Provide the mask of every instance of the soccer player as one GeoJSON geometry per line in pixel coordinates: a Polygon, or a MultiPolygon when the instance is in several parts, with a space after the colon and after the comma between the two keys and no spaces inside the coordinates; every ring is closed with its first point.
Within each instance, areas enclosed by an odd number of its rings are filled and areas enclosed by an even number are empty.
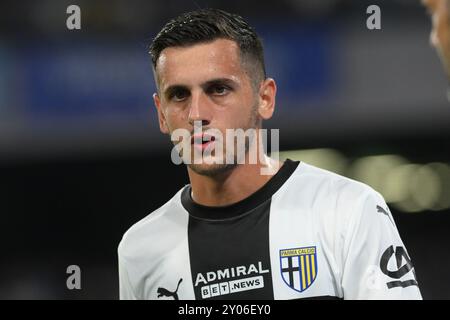
{"type": "Polygon", "coordinates": [[[430,40],[433,46],[436,48],[445,68],[447,75],[450,81],[450,0],[422,0],[422,3],[426,6],[428,11],[432,18],[432,30],[430,36],[430,40]]]}
{"type": "Polygon", "coordinates": [[[398,232],[392,216],[381,195],[366,185],[298,161],[287,160],[282,163],[265,155],[252,164],[249,155],[261,146],[260,134],[262,121],[271,118],[275,108],[276,84],[273,79],[266,77],[261,40],[241,16],[214,9],[200,9],[179,16],[167,23],[153,41],[150,51],[152,58],[157,91],[154,96],[161,132],[172,136],[180,129],[188,132],[188,148],[183,148],[182,153],[192,152],[190,157],[184,157],[190,181],[164,205],[131,227],[124,235],[118,249],[120,289],[120,299],[171,299],[175,300],[228,299],[300,299],[304,298],[347,299],[421,299],[413,265],[398,232]],[[207,162],[208,154],[200,164],[188,161],[196,154],[205,155],[207,150],[222,143],[227,129],[257,130],[258,134],[245,140],[245,153],[243,157],[228,152],[238,145],[226,143],[227,160],[223,164],[207,162]],[[217,135],[205,134],[210,129],[216,129],[217,135]],[[201,133],[195,133],[200,125],[201,133]]]}

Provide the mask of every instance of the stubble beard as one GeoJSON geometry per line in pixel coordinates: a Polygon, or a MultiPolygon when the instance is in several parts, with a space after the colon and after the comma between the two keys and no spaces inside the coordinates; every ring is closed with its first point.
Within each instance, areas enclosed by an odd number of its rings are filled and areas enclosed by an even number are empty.
{"type": "MultiPolygon", "coordinates": [[[[222,176],[226,175],[240,165],[242,159],[238,159],[238,152],[236,152],[239,148],[236,142],[233,144],[235,149],[233,161],[229,161],[225,161],[225,163],[218,163],[208,164],[204,163],[198,164],[192,163],[187,165],[192,171],[198,174],[203,176],[214,177],[222,176]]],[[[248,122],[245,127],[241,127],[245,132],[249,129],[256,129],[258,126],[258,122],[259,122],[257,110],[257,105],[255,104],[252,109],[250,117],[248,122]]],[[[246,158],[250,149],[257,140],[257,137],[252,137],[245,136],[244,149],[243,157],[246,158]]],[[[228,160],[226,150],[224,145],[224,159],[228,160]]]]}

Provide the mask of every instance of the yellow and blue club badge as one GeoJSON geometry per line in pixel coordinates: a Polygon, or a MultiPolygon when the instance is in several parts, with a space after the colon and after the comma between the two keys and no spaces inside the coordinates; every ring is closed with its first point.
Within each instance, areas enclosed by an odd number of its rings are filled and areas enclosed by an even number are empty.
{"type": "Polygon", "coordinates": [[[317,251],[315,246],[311,247],[284,249],[280,250],[280,265],[282,277],[285,283],[291,288],[299,292],[303,292],[310,287],[316,278],[318,270],[317,261],[317,251]]]}

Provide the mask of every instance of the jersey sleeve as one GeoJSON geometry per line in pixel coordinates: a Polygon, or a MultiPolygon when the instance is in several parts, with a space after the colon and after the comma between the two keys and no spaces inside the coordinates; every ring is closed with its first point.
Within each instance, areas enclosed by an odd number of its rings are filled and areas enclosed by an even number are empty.
{"type": "Polygon", "coordinates": [[[130,280],[125,260],[123,258],[120,253],[119,249],[118,258],[119,280],[119,292],[120,300],[137,300],[132,284],[130,280]]]}
{"type": "Polygon", "coordinates": [[[422,299],[412,262],[401,239],[390,211],[381,195],[370,188],[353,206],[353,213],[346,230],[343,253],[342,291],[345,299],[422,299]]]}

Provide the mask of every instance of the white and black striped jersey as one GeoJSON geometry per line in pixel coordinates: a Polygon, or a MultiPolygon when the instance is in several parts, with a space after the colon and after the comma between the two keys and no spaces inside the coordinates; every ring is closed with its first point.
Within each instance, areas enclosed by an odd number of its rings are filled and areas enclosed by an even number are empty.
{"type": "Polygon", "coordinates": [[[210,207],[199,205],[192,200],[190,184],[184,187],[164,205],[131,227],[124,235],[118,249],[120,288],[120,299],[175,299],[185,300],[218,299],[291,299],[314,298],[369,299],[421,299],[413,265],[400,237],[393,219],[381,195],[367,185],[307,164],[286,160],[284,164],[268,183],[246,199],[231,205],[222,207],[210,207]]]}

